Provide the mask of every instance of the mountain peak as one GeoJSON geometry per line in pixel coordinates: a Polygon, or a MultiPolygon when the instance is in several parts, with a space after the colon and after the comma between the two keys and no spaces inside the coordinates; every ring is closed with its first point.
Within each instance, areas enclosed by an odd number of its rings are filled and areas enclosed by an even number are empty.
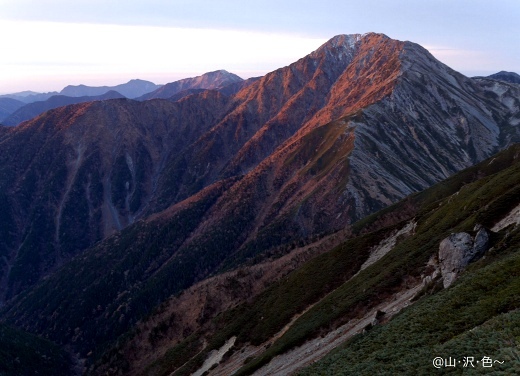
{"type": "Polygon", "coordinates": [[[219,70],[208,72],[206,72],[203,76],[205,75],[220,74],[230,75],[235,76],[235,75],[223,69],[219,69],[219,70]]]}
{"type": "Polygon", "coordinates": [[[357,42],[363,39],[370,38],[387,39],[391,39],[386,35],[382,33],[369,32],[362,34],[357,33],[355,34],[339,34],[333,37],[326,42],[325,45],[331,45],[335,47],[342,45],[347,45],[351,46],[357,42]]]}
{"type": "Polygon", "coordinates": [[[336,54],[339,52],[341,58],[344,54],[341,52],[353,51],[357,42],[360,40],[361,36],[360,34],[352,34],[348,35],[344,34],[340,34],[335,36],[327,41],[316,50],[310,54],[310,57],[317,58],[326,54],[336,54]]]}
{"type": "Polygon", "coordinates": [[[352,47],[356,42],[360,40],[362,36],[359,34],[339,34],[330,39],[329,41],[324,44],[329,46],[336,47],[337,47],[341,45],[346,45],[352,47]]]}
{"type": "Polygon", "coordinates": [[[184,90],[195,89],[216,89],[224,87],[228,85],[245,81],[237,75],[222,69],[217,71],[208,72],[196,77],[182,79],[174,82],[168,83],[160,88],[137,99],[140,100],[144,100],[160,98],[169,98],[184,90]]]}
{"type": "Polygon", "coordinates": [[[364,34],[340,34],[333,37],[326,42],[311,54],[310,57],[317,58],[326,54],[331,54],[335,55],[342,60],[346,56],[351,56],[355,52],[356,46],[360,41],[372,39],[379,40],[390,40],[390,38],[384,34],[380,33],[369,32],[364,34]]]}
{"type": "Polygon", "coordinates": [[[134,98],[150,92],[160,87],[160,86],[148,81],[137,79],[133,79],[126,83],[113,86],[88,86],[83,84],[77,85],[67,85],[59,94],[72,97],[95,96],[103,95],[109,91],[114,90],[129,98],[134,98]]]}
{"type": "Polygon", "coordinates": [[[504,81],[512,83],[520,84],[520,75],[514,72],[501,71],[499,72],[488,76],[488,78],[504,81]]]}

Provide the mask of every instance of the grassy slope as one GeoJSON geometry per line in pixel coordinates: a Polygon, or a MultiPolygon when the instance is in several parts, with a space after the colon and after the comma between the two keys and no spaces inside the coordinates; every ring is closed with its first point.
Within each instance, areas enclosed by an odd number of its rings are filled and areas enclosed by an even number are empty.
{"type": "MultiPolygon", "coordinates": [[[[240,306],[221,315],[215,322],[216,332],[206,349],[175,374],[189,374],[203,359],[206,352],[223,344],[225,340],[233,335],[238,335],[238,344],[250,342],[256,345],[267,340],[284,326],[295,314],[300,313],[307,305],[320,301],[313,308],[299,318],[287,333],[279,339],[260,356],[248,362],[237,374],[249,374],[275,356],[365,311],[376,304],[381,297],[387,296],[400,289],[407,278],[419,278],[432,254],[436,251],[441,240],[454,231],[471,231],[475,223],[479,222],[489,226],[520,201],[519,187],[520,177],[520,164],[517,158],[520,148],[515,146],[496,157],[464,171],[441,183],[361,221],[354,228],[355,233],[364,233],[396,218],[407,220],[414,216],[419,222],[414,236],[400,242],[396,248],[381,261],[361,273],[349,282],[344,283],[350,278],[367,256],[367,249],[396,226],[349,240],[335,249],[311,261],[282,281],[274,285],[252,302],[240,306]],[[320,299],[333,289],[337,289],[325,298],[320,299]]],[[[189,358],[182,350],[187,347],[187,342],[174,347],[151,368],[158,374],[170,372],[189,358]],[[176,355],[182,353],[182,362],[176,355]]],[[[194,345],[191,354],[196,354],[201,350],[194,345]]],[[[500,241],[499,237],[493,237],[495,243],[500,241]]],[[[193,335],[189,343],[193,344],[193,335]]]]}
{"type": "MultiPolygon", "coordinates": [[[[511,206],[511,202],[518,198],[519,165],[514,165],[506,171],[492,175],[515,162],[520,147],[514,147],[490,161],[486,161],[422,193],[417,194],[377,215],[370,216],[354,228],[355,233],[363,233],[382,226],[385,214],[394,223],[416,216],[420,220],[416,236],[404,241],[381,262],[363,272],[350,283],[344,284],[356,271],[369,254],[365,252],[392,228],[350,240],[327,254],[312,261],[286,279],[274,285],[256,299],[220,316],[215,322],[215,332],[208,347],[188,364],[180,374],[187,373],[202,361],[206,352],[221,345],[230,336],[237,335],[239,343],[261,343],[282,328],[292,317],[333,290],[337,290],[300,318],[291,329],[258,358],[248,363],[241,373],[246,374],[264,364],[274,356],[319,334],[333,323],[348,319],[346,312],[353,314],[365,311],[381,296],[387,295],[399,289],[404,279],[410,275],[419,276],[432,252],[436,250],[441,239],[454,229],[470,230],[477,220],[485,224],[492,222],[493,218],[511,206]],[[443,199],[456,192],[467,183],[479,178],[483,179],[462,189],[460,193],[442,204],[443,199]],[[485,206],[494,199],[498,205],[485,206]]],[[[155,267],[149,261],[156,259],[155,253],[164,253],[165,244],[176,243],[179,233],[168,228],[160,229],[151,224],[136,224],[151,229],[129,229],[105,244],[111,250],[108,254],[101,252],[87,264],[83,258],[77,258],[76,263],[84,263],[81,268],[65,268],[60,278],[50,279],[22,299],[6,316],[19,317],[19,323],[35,330],[49,330],[46,318],[57,314],[62,325],[51,328],[51,339],[81,339],[85,353],[101,342],[114,338],[126,331],[138,317],[143,315],[173,291],[156,287],[165,285],[160,278],[153,278],[141,287],[138,275],[155,267]],[[88,285],[86,294],[80,284],[71,283],[75,280],[99,281],[100,276],[104,281],[103,305],[99,303],[96,284],[88,285]],[[44,315],[36,317],[16,315],[17,308],[29,313],[36,308],[44,308],[44,315]],[[80,320],[93,315],[99,318],[86,324],[80,320]],[[137,249],[147,243],[146,252],[129,252],[130,249],[137,249]],[[108,266],[111,271],[103,274],[100,265],[108,266]],[[83,301],[74,303],[77,293],[84,297],[83,301]],[[63,291],[67,298],[54,294],[58,290],[63,291]],[[74,304],[72,308],[64,306],[64,301],[74,304]],[[48,287],[54,283],[58,289],[48,287]],[[127,282],[128,288],[120,289],[127,282]],[[115,265],[110,260],[119,260],[115,265]]],[[[154,374],[167,373],[200,351],[196,333],[167,354],[168,362],[154,370],[154,374]]],[[[198,217],[204,213],[205,208],[189,207],[186,211],[198,217]]],[[[172,276],[171,271],[165,269],[157,277],[172,276]]],[[[179,222],[174,221],[170,224],[175,227],[179,222]]]]}
{"type": "MultiPolygon", "coordinates": [[[[398,291],[408,278],[419,278],[424,271],[428,260],[438,249],[439,242],[452,232],[463,231],[471,231],[477,222],[490,225],[500,218],[520,202],[520,163],[515,163],[510,167],[490,176],[484,177],[473,183],[465,185],[458,193],[438,202],[430,202],[427,194],[423,195],[423,205],[417,214],[418,224],[415,235],[401,242],[379,262],[366,269],[322,300],[297,320],[287,332],[259,357],[251,361],[239,371],[237,375],[246,375],[265,364],[273,357],[318,335],[332,324],[336,326],[345,322],[378,303],[381,298],[398,291]]],[[[449,182],[452,187],[458,181],[465,181],[465,173],[449,182]]],[[[479,165],[484,170],[490,166],[489,160],[479,165]]],[[[433,195],[437,194],[437,185],[430,190],[433,195]]],[[[516,153],[504,156],[516,155],[516,153]]]]}
{"type": "MultiPolygon", "coordinates": [[[[505,374],[520,374],[520,286],[520,229],[518,228],[506,238],[502,240],[487,257],[472,265],[454,286],[436,294],[426,297],[397,316],[386,325],[379,326],[366,334],[357,336],[323,360],[301,373],[301,375],[326,375],[349,374],[371,375],[375,374],[400,375],[435,374],[440,373],[432,366],[432,360],[438,356],[445,358],[451,357],[462,361],[464,357],[474,356],[475,360],[481,360],[485,355],[505,363],[493,365],[493,372],[501,371],[505,374]]],[[[444,369],[460,375],[463,371],[463,366],[459,364],[455,368],[444,369]]],[[[475,363],[477,373],[491,371],[475,363]]]]}

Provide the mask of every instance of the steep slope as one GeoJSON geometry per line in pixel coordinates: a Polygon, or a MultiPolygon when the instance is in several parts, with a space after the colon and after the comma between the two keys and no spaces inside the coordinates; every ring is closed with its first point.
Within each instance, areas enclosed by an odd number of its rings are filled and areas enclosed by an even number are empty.
{"type": "Polygon", "coordinates": [[[0,122],[1,122],[18,109],[23,106],[24,106],[24,103],[18,100],[10,98],[1,98],[0,96],[0,122]]]}
{"type": "Polygon", "coordinates": [[[2,300],[20,291],[81,250],[133,222],[146,211],[152,196],[157,189],[157,181],[168,158],[174,158],[209,128],[225,107],[227,98],[216,92],[206,92],[197,97],[174,103],[163,101],[144,103],[122,100],[91,102],[52,110],[38,118],[2,132],[0,156],[0,182],[1,230],[5,236],[0,244],[0,253],[2,257],[0,296],[2,300]]]}
{"type": "Polygon", "coordinates": [[[503,108],[507,109],[506,113],[493,113],[493,115],[499,125],[501,130],[499,140],[499,145],[508,145],[515,142],[518,142],[518,137],[520,130],[518,126],[520,125],[520,98],[518,94],[519,93],[520,85],[510,83],[499,80],[485,78],[475,79],[475,80],[485,91],[486,97],[494,102],[498,102],[502,104],[503,108]]]}
{"type": "MultiPolygon", "coordinates": [[[[103,374],[107,369],[124,370],[125,374],[189,374],[199,368],[212,350],[219,349],[228,339],[236,338],[233,349],[218,367],[212,366],[209,375],[229,375],[246,365],[238,374],[249,374],[264,365],[257,374],[284,375],[311,363],[370,324],[378,309],[386,311],[382,316],[384,323],[405,306],[419,300],[417,313],[408,310],[420,327],[413,326],[414,331],[402,329],[410,324],[409,317],[400,316],[388,325],[394,336],[407,338],[404,342],[377,338],[384,328],[361,338],[362,347],[353,342],[354,349],[347,359],[336,358],[335,372],[374,361],[374,357],[358,356],[368,348],[374,348],[393,360],[383,362],[389,374],[395,374],[401,363],[399,359],[404,352],[410,368],[428,369],[434,356],[449,356],[445,349],[440,355],[425,355],[420,359],[414,356],[415,347],[409,341],[420,341],[423,352],[438,346],[439,342],[464,332],[502,312],[518,309],[518,280],[510,277],[520,271],[518,262],[519,226],[493,234],[487,248],[486,258],[472,266],[475,275],[470,274],[458,284],[433,298],[427,296],[442,290],[442,281],[435,272],[435,261],[441,240],[454,231],[472,231],[476,223],[481,223],[489,229],[516,208],[520,202],[520,147],[514,146],[506,151],[439,184],[369,217],[355,224],[350,240],[305,264],[259,293],[251,295],[249,284],[243,276],[257,279],[257,289],[265,275],[253,268],[204,282],[179,297],[172,298],[106,355],[94,374],[103,374]],[[241,296],[242,304],[224,309],[218,303],[229,296],[241,296]],[[369,264],[372,255],[393,236],[393,241],[384,254],[369,264]],[[393,342],[402,352],[388,353],[387,341],[393,342]],[[407,223],[416,223],[407,231],[398,231],[407,223]],[[204,307],[197,317],[195,306],[203,303],[204,307]],[[221,295],[212,291],[208,284],[221,291],[221,295]],[[301,347],[302,359],[294,355],[301,347]],[[439,307],[439,312],[432,308],[432,301],[439,307]],[[284,365],[278,372],[273,364],[284,365]],[[335,346],[329,347],[327,342],[335,340],[335,346]],[[177,310],[179,304],[190,309],[177,310]]],[[[484,355],[482,339],[471,344],[476,355],[484,355]]],[[[315,367],[306,374],[321,374],[329,365],[315,367]]]]}
{"type": "Polygon", "coordinates": [[[75,97],[92,96],[99,96],[111,91],[115,91],[122,94],[124,96],[131,99],[136,98],[151,92],[160,88],[162,85],[157,85],[152,82],[138,79],[133,79],[126,83],[113,86],[107,86],[95,87],[83,85],[69,85],[60,91],[60,95],[75,97]]]}
{"type": "MultiPolygon", "coordinates": [[[[518,341],[520,322],[518,305],[513,294],[519,293],[518,276],[520,265],[518,248],[504,246],[499,250],[504,253],[501,258],[495,257],[494,262],[480,263],[474,266],[454,288],[437,294],[422,301],[411,307],[386,325],[377,328],[365,335],[358,335],[322,361],[303,371],[298,375],[335,374],[348,373],[392,375],[397,374],[435,374],[438,369],[445,370],[455,367],[460,372],[470,368],[477,371],[495,374],[515,375],[520,372],[520,347],[518,341]],[[443,362],[434,367],[432,363],[438,356],[443,362]],[[391,351],[383,343],[392,343],[391,351]]],[[[513,240],[518,247],[518,232],[514,233],[513,240]]]]}
{"type": "Polygon", "coordinates": [[[96,96],[70,97],[70,96],[59,95],[53,96],[46,100],[29,103],[19,108],[3,121],[3,124],[7,126],[15,126],[24,121],[29,120],[49,110],[68,105],[79,103],[89,102],[99,100],[106,100],[111,99],[124,98],[124,96],[117,92],[113,91],[109,91],[102,95],[96,96]]]}
{"type": "Polygon", "coordinates": [[[182,79],[165,85],[150,93],[138,97],[137,100],[144,100],[161,98],[166,99],[182,91],[190,89],[217,89],[222,88],[228,85],[242,82],[243,80],[236,75],[223,70],[217,70],[219,71],[209,72],[197,77],[182,79]]]}
{"type": "MultiPolygon", "coordinates": [[[[497,97],[486,88],[446,67],[417,45],[393,41],[384,36],[372,34],[365,36],[337,37],[317,51],[284,70],[275,71],[237,94],[234,99],[246,97],[240,105],[194,145],[170,170],[184,173],[159,182],[183,198],[192,193],[185,188],[191,186],[204,186],[223,177],[246,174],[214,207],[214,218],[208,217],[203,228],[216,229],[220,225],[220,218],[230,217],[236,207],[230,202],[240,202],[243,210],[248,210],[248,228],[243,227],[241,233],[252,231],[252,242],[241,244],[245,255],[291,239],[342,227],[415,191],[421,190],[461,169],[479,161],[519,138],[515,120],[519,110],[489,97],[497,97]],[[308,81],[298,80],[294,72],[306,72],[308,81]],[[284,229],[284,239],[277,239],[280,227],[284,229]]],[[[520,92],[512,86],[510,96],[520,98],[520,92]]]]}
{"type": "Polygon", "coordinates": [[[4,376],[37,375],[41,375],[56,376],[61,375],[66,376],[72,374],[73,370],[71,359],[64,351],[54,344],[48,341],[3,324],[0,324],[0,374],[4,376]]]}

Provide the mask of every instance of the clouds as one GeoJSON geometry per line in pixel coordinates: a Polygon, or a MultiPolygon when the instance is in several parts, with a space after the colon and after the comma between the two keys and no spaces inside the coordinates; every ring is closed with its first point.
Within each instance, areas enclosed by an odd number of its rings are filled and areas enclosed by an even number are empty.
{"type": "MultiPolygon", "coordinates": [[[[267,29],[271,31],[294,30],[296,24],[308,25],[308,21],[316,16],[318,10],[324,6],[306,0],[296,1],[265,0],[261,1],[223,0],[216,1],[202,0],[129,0],[125,1],[115,0],[94,0],[90,1],[80,0],[69,1],[63,0],[0,0],[3,18],[15,20],[49,21],[56,22],[152,26],[201,28],[228,29],[245,29],[258,31],[267,29]]],[[[298,27],[298,32],[302,32],[306,28],[298,27]]]]}
{"type": "Polygon", "coordinates": [[[14,20],[24,20],[81,23],[225,29],[234,29],[277,32],[289,32],[324,37],[342,33],[362,33],[370,31],[383,32],[398,38],[410,37],[414,39],[433,34],[443,35],[450,34],[454,39],[463,33],[472,38],[476,36],[485,37],[493,33],[501,33],[512,27],[518,30],[516,25],[520,12],[520,5],[517,0],[499,0],[491,2],[487,0],[363,0],[324,0],[320,1],[300,0],[270,0],[254,1],[232,0],[80,0],[0,0],[0,18],[14,20]]]}
{"type": "Polygon", "coordinates": [[[0,80],[3,92],[10,91],[5,87],[27,79],[28,89],[47,81],[53,82],[52,90],[60,90],[60,85],[86,83],[97,77],[100,84],[106,83],[107,78],[115,84],[134,78],[150,79],[162,83],[218,69],[227,69],[245,77],[264,74],[268,71],[289,64],[320,46],[326,39],[298,37],[294,35],[226,30],[95,24],[67,23],[29,21],[5,21],[0,24],[0,34],[17,36],[13,38],[6,38],[2,45],[5,52],[0,57],[0,80]]]}

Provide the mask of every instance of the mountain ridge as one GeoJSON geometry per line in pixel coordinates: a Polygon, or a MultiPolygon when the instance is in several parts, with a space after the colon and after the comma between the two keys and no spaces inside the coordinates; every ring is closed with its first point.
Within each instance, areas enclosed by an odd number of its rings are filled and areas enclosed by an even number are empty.
{"type": "Polygon", "coordinates": [[[60,91],[60,95],[75,97],[96,96],[103,95],[110,91],[114,91],[118,92],[124,96],[133,99],[155,90],[163,85],[157,85],[149,81],[138,79],[132,79],[126,83],[113,86],[101,86],[97,87],[85,85],[69,85],[60,91]]]}
{"type": "Polygon", "coordinates": [[[125,98],[125,96],[115,91],[109,91],[97,96],[80,96],[74,97],[63,95],[54,95],[43,101],[38,101],[30,103],[20,107],[3,120],[5,126],[15,126],[21,123],[21,122],[29,120],[49,110],[68,105],[79,103],[112,99],[125,98]]]}
{"type": "Polygon", "coordinates": [[[5,119],[11,114],[21,107],[24,106],[24,103],[18,100],[10,98],[0,98],[0,122],[1,122],[5,119]]]}
{"type": "Polygon", "coordinates": [[[101,86],[92,86],[83,84],[75,85],[68,85],[59,92],[55,91],[51,92],[42,93],[31,91],[24,91],[15,93],[0,95],[0,98],[10,98],[15,99],[27,104],[39,101],[44,101],[53,96],[59,95],[63,95],[71,97],[96,96],[103,95],[110,91],[116,91],[129,98],[134,98],[156,89],[163,85],[157,85],[149,81],[138,79],[132,79],[125,83],[112,86],[107,85],[101,86]]]}
{"type": "MultiPolygon", "coordinates": [[[[80,250],[145,216],[164,210],[224,178],[240,177],[230,190],[219,199],[190,239],[200,241],[211,227],[217,229],[221,217],[233,217],[237,200],[245,211],[240,235],[235,240],[242,258],[291,239],[338,229],[413,192],[428,186],[498,150],[498,144],[518,139],[518,130],[512,123],[498,138],[499,128],[495,119],[515,110],[515,106],[505,107],[501,103],[518,94],[513,87],[508,97],[498,96],[483,107],[484,94],[492,90],[460,75],[435,60],[427,51],[408,42],[398,42],[380,34],[335,37],[314,52],[289,66],[272,72],[248,85],[230,97],[214,91],[205,91],[188,96],[171,105],[163,102],[114,101],[61,109],[50,117],[34,120],[9,136],[21,135],[31,128],[56,121],[67,129],[82,129],[68,144],[65,164],[56,159],[65,191],[51,200],[59,204],[45,204],[51,219],[47,221],[51,247],[80,250]],[[139,130],[133,124],[125,130],[134,141],[103,142],[101,149],[91,156],[79,140],[89,134],[89,124],[102,122],[106,128],[99,128],[110,139],[116,140],[113,127],[131,123],[136,116],[152,123],[139,130]],[[68,245],[61,244],[61,215],[70,203],[70,191],[84,204],[75,217],[92,220],[88,227],[72,219],[75,230],[69,229],[68,245]],[[78,175],[84,162],[102,160],[101,175],[90,168],[86,175],[78,175]],[[286,234],[279,238],[272,229],[286,227],[286,234]],[[181,138],[168,131],[174,122],[176,131],[184,132],[181,138]],[[153,172],[145,172],[144,164],[151,162],[153,172]],[[148,128],[141,142],[134,137],[148,128]],[[440,74],[439,79],[429,73],[432,68],[440,74]],[[79,233],[84,240],[77,242],[79,233]]],[[[6,181],[2,184],[8,191],[21,189],[6,181]]],[[[28,218],[35,204],[23,204],[28,218]]],[[[25,186],[22,192],[34,192],[34,187],[25,186]]],[[[44,168],[30,175],[36,180],[44,168]]],[[[517,109],[509,121],[514,122],[518,115],[517,109]]]]}
{"type": "Polygon", "coordinates": [[[231,84],[241,83],[243,79],[236,75],[225,70],[218,70],[216,71],[208,72],[196,77],[182,79],[177,81],[166,84],[156,90],[136,98],[138,100],[163,99],[167,99],[184,90],[193,89],[208,89],[210,90],[223,88],[231,84]]]}
{"type": "Polygon", "coordinates": [[[519,90],[515,85],[467,78],[434,59],[425,49],[410,42],[395,41],[380,33],[336,37],[297,62],[269,73],[228,96],[216,89],[193,93],[174,102],[161,99],[138,101],[123,99],[88,103],[59,108],[2,133],[0,140],[0,202],[6,242],[1,250],[6,261],[1,279],[2,295],[16,323],[63,344],[72,344],[82,356],[114,341],[165,299],[210,276],[268,258],[271,252],[287,252],[290,243],[326,236],[339,230],[354,231],[356,221],[487,157],[519,140],[519,90]],[[59,327],[50,325],[54,319],[67,324],[59,327]]]}
{"type": "MultiPolygon", "coordinates": [[[[486,77],[487,78],[505,81],[511,83],[520,84],[520,75],[514,72],[501,71],[494,74],[490,75],[486,77]]],[[[485,77],[475,77],[478,78],[483,78],[485,77]]]]}

